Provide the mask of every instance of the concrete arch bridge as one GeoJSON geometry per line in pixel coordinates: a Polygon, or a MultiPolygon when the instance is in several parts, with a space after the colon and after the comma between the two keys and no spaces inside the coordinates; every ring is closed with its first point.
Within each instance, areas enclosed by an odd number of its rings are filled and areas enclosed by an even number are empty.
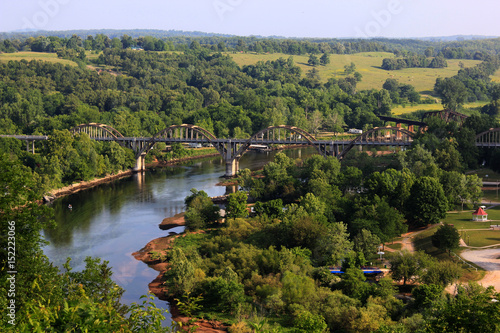
{"type": "MultiPolygon", "coordinates": [[[[218,139],[212,133],[201,127],[189,124],[173,125],[164,129],[151,137],[126,137],[112,127],[104,124],[94,123],[89,123],[76,126],[70,130],[73,134],[86,133],[91,139],[101,141],[115,141],[123,147],[132,149],[135,153],[136,163],[134,170],[141,171],[145,169],[144,158],[157,142],[163,142],[167,144],[177,143],[200,144],[212,145],[222,156],[226,165],[226,176],[230,177],[235,175],[238,171],[240,158],[254,146],[268,146],[272,145],[289,146],[310,146],[315,148],[320,155],[327,156],[335,156],[341,161],[352,148],[366,146],[410,146],[413,140],[414,133],[406,129],[390,126],[380,127],[367,131],[351,140],[317,140],[309,133],[301,128],[285,125],[271,126],[260,131],[253,135],[248,139],[218,139]]],[[[0,135],[0,137],[13,137],[25,141],[27,145],[27,150],[34,153],[34,142],[48,140],[48,136],[41,135],[37,136],[29,135],[0,135]]]]}
{"type": "Polygon", "coordinates": [[[163,142],[167,144],[177,143],[200,144],[212,145],[222,156],[226,164],[226,176],[230,177],[235,175],[238,171],[240,158],[254,145],[283,145],[305,145],[314,147],[322,156],[336,156],[340,161],[354,146],[409,146],[413,140],[413,133],[405,129],[390,126],[375,128],[364,133],[351,140],[317,140],[308,132],[297,127],[285,125],[271,126],[256,133],[248,139],[218,139],[210,132],[198,126],[189,124],[175,125],[168,127],[151,137],[125,137],[120,132],[108,125],[95,123],[80,124],[70,130],[74,133],[86,133],[92,139],[102,141],[115,141],[124,147],[132,149],[135,153],[136,161],[135,171],[141,171],[145,169],[144,158],[157,142],[163,142]]]}

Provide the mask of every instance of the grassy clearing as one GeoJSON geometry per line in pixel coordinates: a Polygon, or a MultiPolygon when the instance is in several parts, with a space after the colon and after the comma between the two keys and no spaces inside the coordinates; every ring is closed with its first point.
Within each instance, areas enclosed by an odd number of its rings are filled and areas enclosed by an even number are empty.
{"type": "Polygon", "coordinates": [[[75,62],[65,59],[58,58],[56,53],[52,53],[30,52],[18,52],[16,53],[4,53],[0,54],[0,62],[7,62],[11,60],[15,61],[19,61],[24,59],[28,61],[35,60],[39,60],[46,61],[54,63],[59,63],[72,66],[78,66],[75,62]]]}
{"type": "Polygon", "coordinates": [[[416,236],[414,237],[413,242],[415,249],[419,251],[424,251],[429,254],[434,256],[434,255],[438,256],[443,253],[442,252],[442,251],[433,246],[432,243],[431,238],[433,234],[437,231],[437,227],[433,227],[422,232],[416,236]]]}
{"type": "Polygon", "coordinates": [[[463,283],[467,283],[471,281],[478,281],[484,278],[486,271],[482,270],[479,266],[477,271],[473,269],[466,265],[463,265],[463,274],[461,278],[460,277],[459,282],[463,283]]]}
{"type": "MultiPolygon", "coordinates": [[[[439,111],[443,110],[443,105],[439,103],[432,104],[424,104],[401,106],[397,106],[391,109],[394,115],[399,115],[411,113],[417,111],[423,110],[428,111],[439,111]]],[[[481,102],[468,103],[463,106],[465,109],[481,107],[489,102],[483,101],[479,101],[481,102]]]]}
{"type": "Polygon", "coordinates": [[[490,246],[500,244],[500,231],[496,230],[486,230],[482,231],[478,230],[474,230],[470,231],[464,231],[462,237],[467,244],[468,245],[474,247],[479,247],[490,246]]]}
{"type": "MultiPolygon", "coordinates": [[[[453,213],[448,213],[446,217],[443,221],[443,223],[453,224],[459,231],[463,229],[489,229],[491,222],[480,222],[472,221],[472,211],[463,211],[465,212],[453,213]]],[[[498,210],[494,211],[490,209],[486,212],[488,212],[489,216],[496,216],[500,213],[498,210]]]]}
{"type": "MultiPolygon", "coordinates": [[[[356,65],[357,71],[363,75],[362,81],[358,85],[359,90],[374,89],[381,89],[383,84],[387,78],[392,78],[396,79],[401,83],[410,84],[415,86],[416,90],[423,94],[432,94],[433,89],[435,82],[438,77],[450,77],[456,75],[459,69],[459,62],[461,62],[467,67],[473,67],[481,61],[473,60],[460,60],[456,59],[448,60],[448,67],[439,69],[425,68],[414,68],[395,71],[387,71],[380,68],[383,58],[390,58],[394,56],[392,53],[378,52],[366,52],[349,55],[338,55],[334,54],[330,55],[330,64],[316,67],[321,77],[323,82],[325,82],[332,77],[340,78],[345,77],[344,72],[344,66],[352,62],[356,65]]],[[[260,61],[276,60],[281,57],[287,59],[290,55],[277,53],[273,54],[237,53],[228,53],[239,66],[254,64],[260,61]]],[[[304,74],[313,68],[307,64],[309,55],[301,55],[299,56],[293,56],[295,63],[302,69],[304,74]]]]}
{"type": "Polygon", "coordinates": [[[402,243],[387,244],[387,242],[384,246],[391,249],[399,251],[402,249],[402,243]]]}

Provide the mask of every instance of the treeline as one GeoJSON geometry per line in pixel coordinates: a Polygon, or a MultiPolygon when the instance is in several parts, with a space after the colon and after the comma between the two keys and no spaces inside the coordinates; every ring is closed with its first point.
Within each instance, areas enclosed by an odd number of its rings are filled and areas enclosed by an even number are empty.
{"type": "Polygon", "coordinates": [[[423,55],[414,55],[409,57],[401,58],[387,58],[383,59],[381,68],[387,70],[398,70],[406,68],[443,68],[448,66],[446,60],[441,56],[437,56],[431,59],[430,59],[423,55]]]}
{"type": "Polygon", "coordinates": [[[281,38],[247,37],[207,34],[197,32],[191,33],[151,31],[146,31],[139,33],[132,31],[124,31],[120,33],[109,31],[72,31],[70,32],[56,32],[12,34],[6,34],[0,35],[0,52],[32,51],[43,52],[56,52],[58,48],[64,47],[98,51],[109,48],[128,48],[136,46],[146,50],[163,51],[171,50],[181,51],[186,50],[194,42],[199,43],[202,47],[214,52],[232,51],[237,52],[280,53],[295,55],[328,53],[343,54],[350,54],[362,52],[393,52],[398,56],[405,56],[412,54],[443,57],[449,59],[471,59],[482,60],[488,55],[498,55],[500,48],[500,39],[481,39],[461,41],[445,42],[428,41],[405,39],[385,39],[381,38],[365,39],[317,39],[281,38]]]}
{"type": "MultiPolygon", "coordinates": [[[[450,78],[437,78],[434,88],[435,93],[441,96],[443,104],[448,108],[454,110],[465,102],[470,102],[491,100],[493,105],[497,105],[500,98],[500,89],[499,84],[491,81],[490,76],[494,74],[500,67],[500,58],[496,56],[494,57],[488,57],[481,63],[473,67],[460,69],[457,75],[450,78]]],[[[494,115],[498,113],[498,108],[494,107],[490,109],[490,104],[482,111],[494,115]]]]}
{"type": "Polygon", "coordinates": [[[278,53],[282,53],[294,55],[326,53],[347,54],[374,51],[383,51],[390,52],[391,48],[378,42],[367,40],[337,41],[319,42],[312,40],[290,39],[263,39],[255,37],[216,37],[212,36],[202,37],[193,37],[183,36],[163,38],[158,38],[151,35],[147,35],[134,38],[126,34],[119,37],[112,37],[101,33],[94,35],[88,35],[84,37],[75,34],[70,37],[59,37],[51,35],[45,36],[30,37],[19,39],[6,39],[0,40],[0,52],[32,51],[37,52],[55,52],[61,48],[80,49],[96,51],[112,48],[125,49],[133,47],[138,47],[148,51],[183,51],[189,48],[193,43],[198,44],[209,51],[216,52],[232,51],[237,52],[278,53]]]}

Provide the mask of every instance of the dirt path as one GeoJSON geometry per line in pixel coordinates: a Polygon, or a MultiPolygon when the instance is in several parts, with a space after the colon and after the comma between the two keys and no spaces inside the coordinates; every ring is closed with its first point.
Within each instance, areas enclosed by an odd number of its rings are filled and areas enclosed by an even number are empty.
{"type": "Polygon", "coordinates": [[[436,225],[433,225],[429,227],[426,227],[422,229],[415,231],[409,232],[405,234],[402,235],[403,238],[401,242],[402,246],[401,250],[407,250],[410,252],[414,252],[415,250],[413,243],[413,238],[419,234],[427,230],[435,227],[439,225],[440,224],[436,225]]]}
{"type": "Polygon", "coordinates": [[[487,272],[484,278],[478,282],[484,286],[493,286],[497,292],[500,292],[500,248],[494,249],[472,250],[462,251],[461,256],[466,260],[474,263],[486,270],[487,272]]]}

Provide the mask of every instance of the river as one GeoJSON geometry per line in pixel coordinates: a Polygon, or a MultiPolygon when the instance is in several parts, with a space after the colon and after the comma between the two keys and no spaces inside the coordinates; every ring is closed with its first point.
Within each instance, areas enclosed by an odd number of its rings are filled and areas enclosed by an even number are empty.
{"type": "MultiPolygon", "coordinates": [[[[44,248],[44,252],[54,264],[61,268],[67,257],[72,257],[71,264],[74,270],[84,269],[84,260],[87,256],[98,257],[108,261],[113,271],[113,280],[126,290],[121,301],[126,304],[139,301],[139,297],[148,293],[148,284],[156,277],[158,273],[133,257],[132,253],[141,249],[151,240],[168,235],[169,231],[182,232],[183,227],[162,231],[157,225],[165,218],[184,211],[184,198],[190,194],[190,189],[194,188],[207,192],[209,196],[225,195],[226,187],[216,186],[225,171],[225,165],[220,157],[191,161],[183,165],[159,168],[108,183],[55,200],[52,204],[57,225],[55,229],[45,230],[43,234],[50,244],[44,248]],[[72,209],[67,208],[71,203],[72,209]]],[[[240,160],[240,168],[259,169],[274,157],[276,152],[263,153],[249,152],[240,160]]],[[[285,150],[286,154],[293,158],[307,157],[316,152],[313,148],[285,150]]],[[[168,303],[155,299],[156,306],[168,309],[168,303]]]]}

